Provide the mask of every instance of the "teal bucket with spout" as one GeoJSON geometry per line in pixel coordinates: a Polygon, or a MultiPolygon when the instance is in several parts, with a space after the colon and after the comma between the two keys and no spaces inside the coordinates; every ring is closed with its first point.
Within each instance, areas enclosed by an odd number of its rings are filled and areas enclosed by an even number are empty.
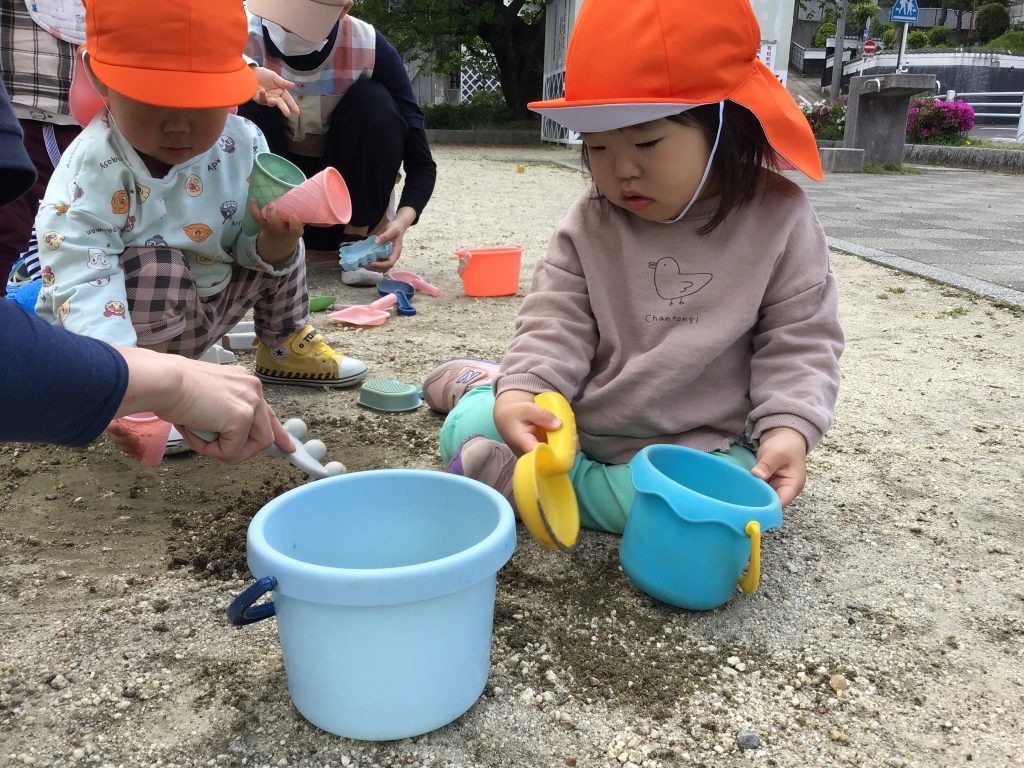
{"type": "Polygon", "coordinates": [[[510,505],[498,492],[474,480],[442,472],[390,469],[352,473],[320,480],[290,490],[265,505],[249,523],[247,542],[248,565],[257,579],[227,610],[231,622],[241,626],[275,615],[290,695],[297,710],[313,724],[334,734],[363,740],[390,740],[414,736],[439,728],[465,713],[483,692],[488,674],[497,571],[509,560],[515,545],[515,519],[510,505]],[[256,602],[269,591],[273,602],[256,602]]]}
{"type": "Polygon", "coordinates": [[[635,585],[654,598],[679,607],[695,610],[710,610],[727,602],[739,583],[745,592],[756,590],[760,566],[760,532],[782,526],[782,510],[777,494],[769,485],[742,468],[711,454],[679,446],[655,445],[642,449],[630,462],[635,497],[620,545],[620,559],[624,572],[635,585]]]}

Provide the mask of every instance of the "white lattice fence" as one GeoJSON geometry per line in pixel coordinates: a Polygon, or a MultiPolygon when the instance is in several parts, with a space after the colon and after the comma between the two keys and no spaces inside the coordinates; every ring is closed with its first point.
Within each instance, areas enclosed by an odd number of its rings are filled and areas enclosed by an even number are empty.
{"type": "Polygon", "coordinates": [[[461,73],[460,84],[460,101],[466,101],[479,92],[487,92],[500,91],[501,85],[500,80],[497,76],[479,71],[474,69],[463,69],[461,73]]]}
{"type": "MultiPolygon", "coordinates": [[[[542,140],[570,145],[582,143],[578,133],[569,130],[546,116],[542,116],[541,135],[542,140]]],[[[556,99],[564,96],[564,68],[545,75],[543,82],[543,100],[556,99]]]]}

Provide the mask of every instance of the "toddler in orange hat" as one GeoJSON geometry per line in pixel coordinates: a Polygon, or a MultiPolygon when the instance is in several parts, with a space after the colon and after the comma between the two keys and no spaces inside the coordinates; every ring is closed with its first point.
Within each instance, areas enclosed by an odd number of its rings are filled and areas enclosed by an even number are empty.
{"type": "Polygon", "coordinates": [[[441,449],[451,471],[489,483],[512,500],[511,477],[515,458],[535,447],[540,433],[559,427],[558,419],[532,401],[546,389],[561,393],[573,407],[581,449],[571,475],[583,526],[622,533],[635,494],[628,461],[647,445],[666,443],[702,450],[741,465],[772,485],[785,507],[800,494],[806,479],[806,455],[830,426],[838,389],[843,336],[837,315],[837,292],[822,228],[799,186],[772,169],[788,165],[819,181],[822,171],[811,129],[790,96],[757,58],[760,36],[749,0],[725,0],[711,5],[697,0],[585,0],[567,51],[564,98],[530,104],[531,108],[580,135],[594,187],[567,212],[550,241],[517,318],[515,335],[500,367],[463,359],[441,364],[423,386],[426,401],[437,410],[450,411],[441,432],[441,449]]]}
{"type": "Polygon", "coordinates": [[[49,184],[36,219],[43,283],[36,312],[74,332],[125,346],[138,345],[195,359],[252,309],[257,336],[256,374],[267,381],[318,386],[351,386],[366,377],[366,366],[333,350],[309,323],[301,224],[278,216],[272,203],[261,211],[247,195],[255,154],[268,150],[263,136],[252,123],[229,113],[231,108],[253,97],[258,81],[242,55],[247,36],[245,12],[239,0],[86,0],[86,41],[81,59],[105,106],[66,151],[49,184]],[[243,234],[240,227],[247,208],[261,228],[255,236],[243,234]]]}

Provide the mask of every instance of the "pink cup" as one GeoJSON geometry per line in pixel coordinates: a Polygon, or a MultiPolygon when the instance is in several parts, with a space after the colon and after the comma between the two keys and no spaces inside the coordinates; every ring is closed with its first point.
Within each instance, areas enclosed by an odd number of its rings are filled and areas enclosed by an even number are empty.
{"type": "Polygon", "coordinates": [[[170,423],[161,419],[151,412],[141,412],[120,417],[117,421],[126,427],[140,442],[143,448],[141,460],[144,464],[155,467],[161,463],[171,427],[170,423]]]}

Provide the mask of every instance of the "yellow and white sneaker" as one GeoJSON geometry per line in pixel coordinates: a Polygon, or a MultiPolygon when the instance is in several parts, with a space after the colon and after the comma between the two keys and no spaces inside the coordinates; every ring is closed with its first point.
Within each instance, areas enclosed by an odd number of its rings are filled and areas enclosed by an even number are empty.
{"type": "Polygon", "coordinates": [[[255,376],[267,382],[305,386],[326,387],[348,387],[361,383],[367,377],[367,367],[361,360],[342,355],[326,343],[322,335],[311,325],[307,324],[276,346],[271,348],[260,342],[256,350],[255,376]]]}

